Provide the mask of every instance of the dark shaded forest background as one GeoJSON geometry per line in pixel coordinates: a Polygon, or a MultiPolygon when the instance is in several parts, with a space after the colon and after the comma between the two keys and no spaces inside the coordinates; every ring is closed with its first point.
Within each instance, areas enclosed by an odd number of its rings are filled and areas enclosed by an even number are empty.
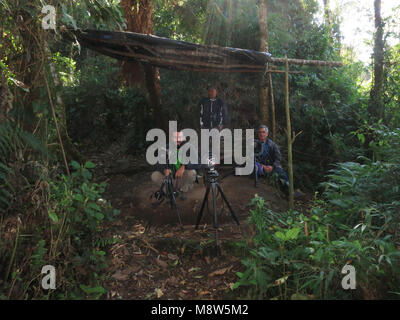
{"type": "MultiPolygon", "coordinates": [[[[30,299],[35,298],[76,299],[104,297],[105,248],[115,240],[102,238],[101,231],[107,221],[117,218],[118,211],[100,197],[107,186],[91,174],[95,164],[87,160],[88,154],[104,150],[116,142],[124,154],[134,157],[145,155],[147,130],[176,119],[180,127],[198,127],[198,102],[206,93],[207,83],[218,85],[219,94],[229,105],[229,128],[252,128],[265,121],[271,126],[270,116],[261,120],[260,89],[263,78],[258,74],[221,74],[157,69],[151,66],[122,62],[96,53],[62,38],[64,28],[128,30],[197,43],[260,50],[259,1],[197,0],[178,1],[122,0],[47,1],[57,8],[57,32],[42,29],[42,1],[0,0],[0,64],[2,69],[0,95],[0,191],[1,228],[0,245],[0,298],[30,299]],[[36,284],[41,267],[46,264],[63,265],[58,293],[45,292],[36,284]],[[73,269],[83,265],[89,266],[92,272],[85,276],[75,273],[73,269]]],[[[268,0],[268,51],[275,57],[343,61],[343,68],[291,66],[291,70],[305,73],[290,75],[290,107],[293,131],[300,134],[293,145],[295,186],[308,193],[315,194],[315,202],[309,212],[279,212],[279,219],[258,199],[249,219],[259,233],[247,249],[251,254],[244,258],[245,272],[238,276],[237,287],[248,288],[246,297],[266,299],[276,295],[275,279],[286,281],[291,295],[280,295],[280,299],[314,294],[317,298],[394,298],[400,294],[399,248],[400,244],[400,99],[400,35],[389,35],[397,39],[396,46],[386,43],[388,26],[395,20],[383,16],[384,23],[378,24],[371,44],[375,49],[370,65],[365,66],[355,58],[352,49],[341,44],[340,15],[326,8],[324,21],[317,21],[318,4],[315,0],[278,1],[268,0]],[[344,291],[333,284],[347,260],[356,267],[358,290],[354,293],[344,291]]],[[[276,110],[277,134],[273,138],[281,148],[284,169],[287,157],[284,102],[284,74],[272,74],[276,110]]]]}

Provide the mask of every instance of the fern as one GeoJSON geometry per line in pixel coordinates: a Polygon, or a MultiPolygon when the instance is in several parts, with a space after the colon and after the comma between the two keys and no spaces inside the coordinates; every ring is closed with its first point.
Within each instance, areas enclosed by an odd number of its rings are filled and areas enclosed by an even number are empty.
{"type": "Polygon", "coordinates": [[[9,182],[10,175],[14,174],[13,170],[8,165],[11,154],[23,149],[25,144],[29,146],[33,149],[43,153],[44,155],[49,156],[48,151],[41,141],[31,134],[14,125],[13,123],[9,122],[0,123],[0,211],[6,211],[10,208],[14,192],[13,188],[9,182]]]}
{"type": "Polygon", "coordinates": [[[9,175],[12,174],[12,170],[8,167],[7,163],[11,152],[15,150],[15,148],[18,143],[19,142],[15,143],[15,132],[9,123],[0,124],[0,209],[8,210],[11,205],[12,192],[13,192],[12,188],[8,180],[9,175]]]}
{"type": "Polygon", "coordinates": [[[101,238],[103,239],[98,239],[94,242],[94,246],[98,248],[104,248],[111,245],[123,242],[118,238],[101,238]]]}

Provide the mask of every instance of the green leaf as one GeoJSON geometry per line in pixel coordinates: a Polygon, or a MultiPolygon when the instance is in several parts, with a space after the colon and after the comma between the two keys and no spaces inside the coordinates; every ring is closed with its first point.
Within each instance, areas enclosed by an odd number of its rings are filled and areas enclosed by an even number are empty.
{"type": "Polygon", "coordinates": [[[97,212],[95,215],[95,216],[98,220],[102,220],[104,217],[105,216],[101,213],[97,212]]]}
{"type": "Polygon", "coordinates": [[[82,194],[78,193],[76,194],[74,194],[73,197],[75,200],[82,202],[84,201],[84,198],[82,194]]]}
{"type": "Polygon", "coordinates": [[[90,180],[92,178],[92,174],[87,169],[83,169],[82,171],[82,175],[86,180],[90,180]]]}
{"type": "Polygon", "coordinates": [[[292,294],[291,299],[292,300],[309,300],[311,299],[307,296],[299,293],[294,293],[296,294],[292,294]]]}
{"type": "Polygon", "coordinates": [[[275,262],[275,260],[279,255],[279,253],[278,252],[267,247],[263,247],[258,251],[258,255],[266,259],[271,263],[275,262]]]}
{"type": "Polygon", "coordinates": [[[59,221],[58,217],[56,213],[52,211],[49,211],[48,214],[51,220],[56,223],[59,221]]]}
{"type": "Polygon", "coordinates": [[[85,168],[90,169],[95,168],[96,165],[92,162],[88,161],[87,161],[84,166],[85,168]]]}
{"type": "Polygon", "coordinates": [[[73,160],[71,163],[71,166],[75,169],[77,170],[80,169],[81,166],[80,165],[77,161],[73,160]]]}
{"type": "Polygon", "coordinates": [[[364,134],[360,133],[359,134],[358,132],[357,137],[361,142],[363,145],[365,142],[365,138],[364,134]]]}
{"type": "Polygon", "coordinates": [[[87,294],[99,293],[103,294],[107,293],[107,290],[101,286],[93,287],[93,288],[86,286],[82,284],[81,283],[80,288],[87,294]]]}
{"type": "Polygon", "coordinates": [[[273,235],[276,235],[274,236],[283,241],[286,241],[287,240],[285,234],[283,232],[279,231],[277,232],[273,235]]]}
{"type": "Polygon", "coordinates": [[[297,237],[300,231],[300,228],[292,228],[294,229],[290,229],[286,231],[286,239],[288,240],[292,240],[297,239],[297,237]]]}
{"type": "Polygon", "coordinates": [[[178,259],[176,260],[172,263],[172,267],[173,265],[174,267],[178,265],[179,261],[178,259]]]}
{"type": "Polygon", "coordinates": [[[238,288],[241,284],[240,282],[236,282],[236,284],[235,282],[232,288],[232,290],[234,290],[238,288]]]}
{"type": "Polygon", "coordinates": [[[102,212],[100,211],[102,211],[100,207],[95,203],[91,202],[90,201],[87,205],[88,207],[94,209],[94,210],[102,212]]]}

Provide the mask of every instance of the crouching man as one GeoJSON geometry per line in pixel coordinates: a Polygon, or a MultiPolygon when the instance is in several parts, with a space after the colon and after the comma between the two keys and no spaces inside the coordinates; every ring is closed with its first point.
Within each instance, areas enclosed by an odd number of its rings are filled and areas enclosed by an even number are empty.
{"type": "MultiPolygon", "coordinates": [[[[193,164],[189,163],[185,165],[181,163],[179,151],[182,146],[187,143],[184,136],[182,132],[173,132],[173,143],[175,143],[177,147],[177,154],[175,163],[165,164],[157,164],[156,167],[157,171],[153,172],[151,176],[151,179],[156,186],[160,187],[162,183],[166,176],[171,175],[173,176],[174,185],[174,189],[180,193],[180,197],[183,201],[187,198],[186,194],[189,190],[193,188],[194,183],[196,179],[196,169],[198,169],[202,166],[198,164],[193,164]]],[[[169,146],[167,146],[167,153],[169,150],[169,146]]]]}
{"type": "Polygon", "coordinates": [[[272,140],[268,138],[269,131],[267,126],[261,124],[257,130],[258,139],[263,145],[262,153],[257,160],[255,169],[259,176],[264,176],[270,173],[277,173],[279,177],[281,184],[282,191],[287,195],[289,195],[289,181],[287,173],[283,169],[280,164],[281,159],[281,155],[279,147],[272,140]]]}

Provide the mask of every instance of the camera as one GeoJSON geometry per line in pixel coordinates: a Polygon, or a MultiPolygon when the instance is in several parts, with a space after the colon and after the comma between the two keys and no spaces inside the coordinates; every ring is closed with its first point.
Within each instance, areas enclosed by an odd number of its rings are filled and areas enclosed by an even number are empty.
{"type": "Polygon", "coordinates": [[[216,162],[216,158],[211,152],[208,153],[203,155],[202,158],[202,166],[201,166],[204,171],[205,175],[205,180],[203,181],[207,181],[209,182],[213,180],[218,178],[219,174],[216,167],[217,163],[216,162]]]}
{"type": "Polygon", "coordinates": [[[206,160],[204,166],[204,167],[209,173],[211,172],[215,172],[216,170],[216,159],[214,155],[210,152],[208,156],[206,156],[206,160]]]}

